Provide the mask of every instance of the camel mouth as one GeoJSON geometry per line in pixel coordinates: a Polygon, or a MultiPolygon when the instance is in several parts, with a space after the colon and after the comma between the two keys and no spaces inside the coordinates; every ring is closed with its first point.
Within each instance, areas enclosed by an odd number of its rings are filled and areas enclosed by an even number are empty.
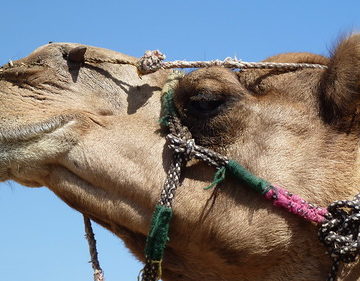
{"type": "Polygon", "coordinates": [[[68,115],[61,115],[57,116],[54,116],[44,121],[34,123],[30,124],[20,125],[16,127],[8,128],[0,128],[0,143],[12,143],[25,142],[53,132],[69,123],[74,120],[74,116],[68,115]]]}
{"type": "Polygon", "coordinates": [[[62,115],[54,116],[39,122],[35,122],[7,128],[0,128],[0,182],[12,179],[29,187],[35,187],[43,185],[42,183],[37,181],[41,176],[37,177],[41,167],[50,161],[54,161],[59,154],[64,153],[72,147],[74,143],[74,137],[68,137],[68,130],[64,131],[66,127],[71,126],[76,122],[76,114],[64,114],[62,115]]]}

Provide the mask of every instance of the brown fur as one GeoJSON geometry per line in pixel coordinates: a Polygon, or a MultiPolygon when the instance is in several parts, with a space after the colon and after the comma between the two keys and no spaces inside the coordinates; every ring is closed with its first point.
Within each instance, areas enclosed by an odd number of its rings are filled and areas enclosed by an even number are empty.
{"type": "Polygon", "coordinates": [[[329,69],[323,74],[323,78],[321,82],[320,99],[323,118],[327,121],[334,122],[342,122],[345,118],[345,121],[356,117],[356,124],[359,120],[358,118],[360,85],[360,34],[357,34],[341,42],[332,55],[329,65],[329,69]]]}
{"type": "MultiPolygon", "coordinates": [[[[160,92],[169,72],[163,71],[140,78],[132,65],[92,64],[66,60],[68,53],[78,44],[53,44],[38,49],[27,58],[15,62],[13,67],[0,71],[0,145],[0,181],[12,179],[29,186],[47,186],[70,206],[87,215],[120,237],[137,257],[142,260],[145,240],[153,207],[158,199],[171,157],[159,128],[160,92]]],[[[351,116],[357,116],[357,96],[359,92],[359,35],[354,35],[340,44],[330,59],[306,53],[280,54],[267,61],[288,62],[329,63],[329,70],[307,69],[292,71],[250,70],[235,72],[221,68],[202,69],[189,74],[180,82],[175,94],[176,105],[183,122],[188,125],[197,141],[213,148],[240,162],[256,175],[283,186],[312,202],[325,206],[334,200],[350,198],[359,192],[359,127],[351,116]]],[[[174,202],[174,218],[171,227],[170,240],[163,263],[163,280],[227,280],[276,281],[295,280],[318,281],[325,280],[330,266],[330,260],[317,238],[315,226],[272,206],[257,194],[229,177],[213,192],[201,189],[211,181],[214,171],[202,163],[192,162],[185,171],[184,179],[174,202]]],[[[104,49],[88,47],[87,57],[136,60],[130,57],[104,49]]],[[[342,281],[358,280],[360,266],[356,264],[342,271],[342,281]]]]}

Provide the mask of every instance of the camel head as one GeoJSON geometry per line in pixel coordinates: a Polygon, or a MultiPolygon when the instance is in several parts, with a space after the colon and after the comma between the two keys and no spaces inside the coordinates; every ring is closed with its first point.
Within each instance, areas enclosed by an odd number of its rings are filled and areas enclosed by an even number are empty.
{"type": "MultiPolygon", "coordinates": [[[[86,50],[78,44],[56,43],[40,47],[27,57],[0,68],[0,181],[13,180],[30,187],[46,186],[67,204],[100,224],[118,236],[140,260],[144,260],[143,252],[153,210],[158,200],[173,155],[165,141],[166,130],[159,125],[162,88],[174,74],[171,70],[160,70],[152,74],[140,76],[135,66],[136,58],[108,50],[87,46],[86,50]],[[126,64],[110,63],[118,60],[130,62],[126,64]]],[[[360,178],[359,150],[360,58],[360,35],[354,35],[340,42],[329,58],[308,53],[287,53],[268,58],[269,62],[317,63],[327,65],[327,69],[298,69],[294,70],[252,69],[233,71],[220,67],[199,69],[180,78],[174,89],[174,105],[182,123],[188,127],[197,144],[210,148],[240,163],[254,174],[279,185],[315,204],[325,206],[336,200],[351,198],[359,192],[360,178]]],[[[192,160],[187,164],[173,203],[174,215],[170,231],[170,237],[163,261],[163,280],[325,280],[331,263],[323,245],[317,240],[317,226],[274,207],[243,183],[229,176],[213,190],[203,190],[212,180],[215,170],[200,161],[192,160]]],[[[342,270],[342,280],[357,280],[360,268],[355,264],[342,270]]]]}

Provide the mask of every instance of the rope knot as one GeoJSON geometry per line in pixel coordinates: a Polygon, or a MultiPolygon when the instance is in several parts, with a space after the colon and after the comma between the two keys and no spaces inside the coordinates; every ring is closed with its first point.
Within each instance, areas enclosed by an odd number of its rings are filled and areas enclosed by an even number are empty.
{"type": "Polygon", "coordinates": [[[219,154],[211,150],[201,146],[195,144],[194,139],[183,139],[176,135],[172,134],[168,134],[166,138],[170,142],[168,147],[178,154],[183,154],[187,161],[194,158],[205,162],[209,165],[218,168],[220,168],[225,165],[228,161],[226,157],[219,154]]]}
{"type": "Polygon", "coordinates": [[[158,50],[154,50],[152,51],[149,50],[145,52],[144,56],[140,58],[137,65],[138,71],[142,74],[147,74],[155,72],[160,69],[162,68],[162,61],[165,60],[166,56],[158,50]]]}
{"type": "Polygon", "coordinates": [[[226,68],[234,68],[235,66],[241,70],[243,65],[243,61],[236,58],[228,57],[226,58],[225,58],[223,62],[223,66],[226,68]]]}
{"type": "Polygon", "coordinates": [[[320,226],[319,235],[320,240],[324,243],[332,257],[336,261],[342,261],[346,263],[354,262],[359,254],[360,252],[360,205],[359,194],[352,200],[342,200],[332,203],[328,208],[327,220],[320,226]]]}
{"type": "Polygon", "coordinates": [[[169,134],[166,138],[170,143],[168,147],[175,151],[174,152],[179,154],[183,154],[186,160],[187,161],[191,160],[194,156],[196,149],[195,140],[193,139],[187,139],[185,140],[176,136],[172,134],[169,134]]]}

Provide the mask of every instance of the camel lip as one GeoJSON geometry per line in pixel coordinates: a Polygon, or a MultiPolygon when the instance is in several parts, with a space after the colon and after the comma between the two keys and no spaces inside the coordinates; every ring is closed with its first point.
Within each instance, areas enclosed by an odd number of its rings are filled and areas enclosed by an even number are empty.
{"type": "Polygon", "coordinates": [[[75,137],[70,128],[76,126],[78,119],[82,117],[74,113],[70,113],[51,117],[39,122],[35,122],[7,128],[6,129],[0,128],[0,182],[12,180],[29,187],[36,187],[43,186],[43,179],[46,175],[47,167],[49,163],[56,162],[60,155],[64,154],[72,148],[76,142],[75,137]]]}
{"type": "Polygon", "coordinates": [[[21,125],[16,127],[4,128],[0,129],[0,143],[8,143],[23,142],[28,141],[53,132],[67,124],[75,119],[73,115],[59,115],[51,117],[44,121],[29,124],[21,125]]]}

